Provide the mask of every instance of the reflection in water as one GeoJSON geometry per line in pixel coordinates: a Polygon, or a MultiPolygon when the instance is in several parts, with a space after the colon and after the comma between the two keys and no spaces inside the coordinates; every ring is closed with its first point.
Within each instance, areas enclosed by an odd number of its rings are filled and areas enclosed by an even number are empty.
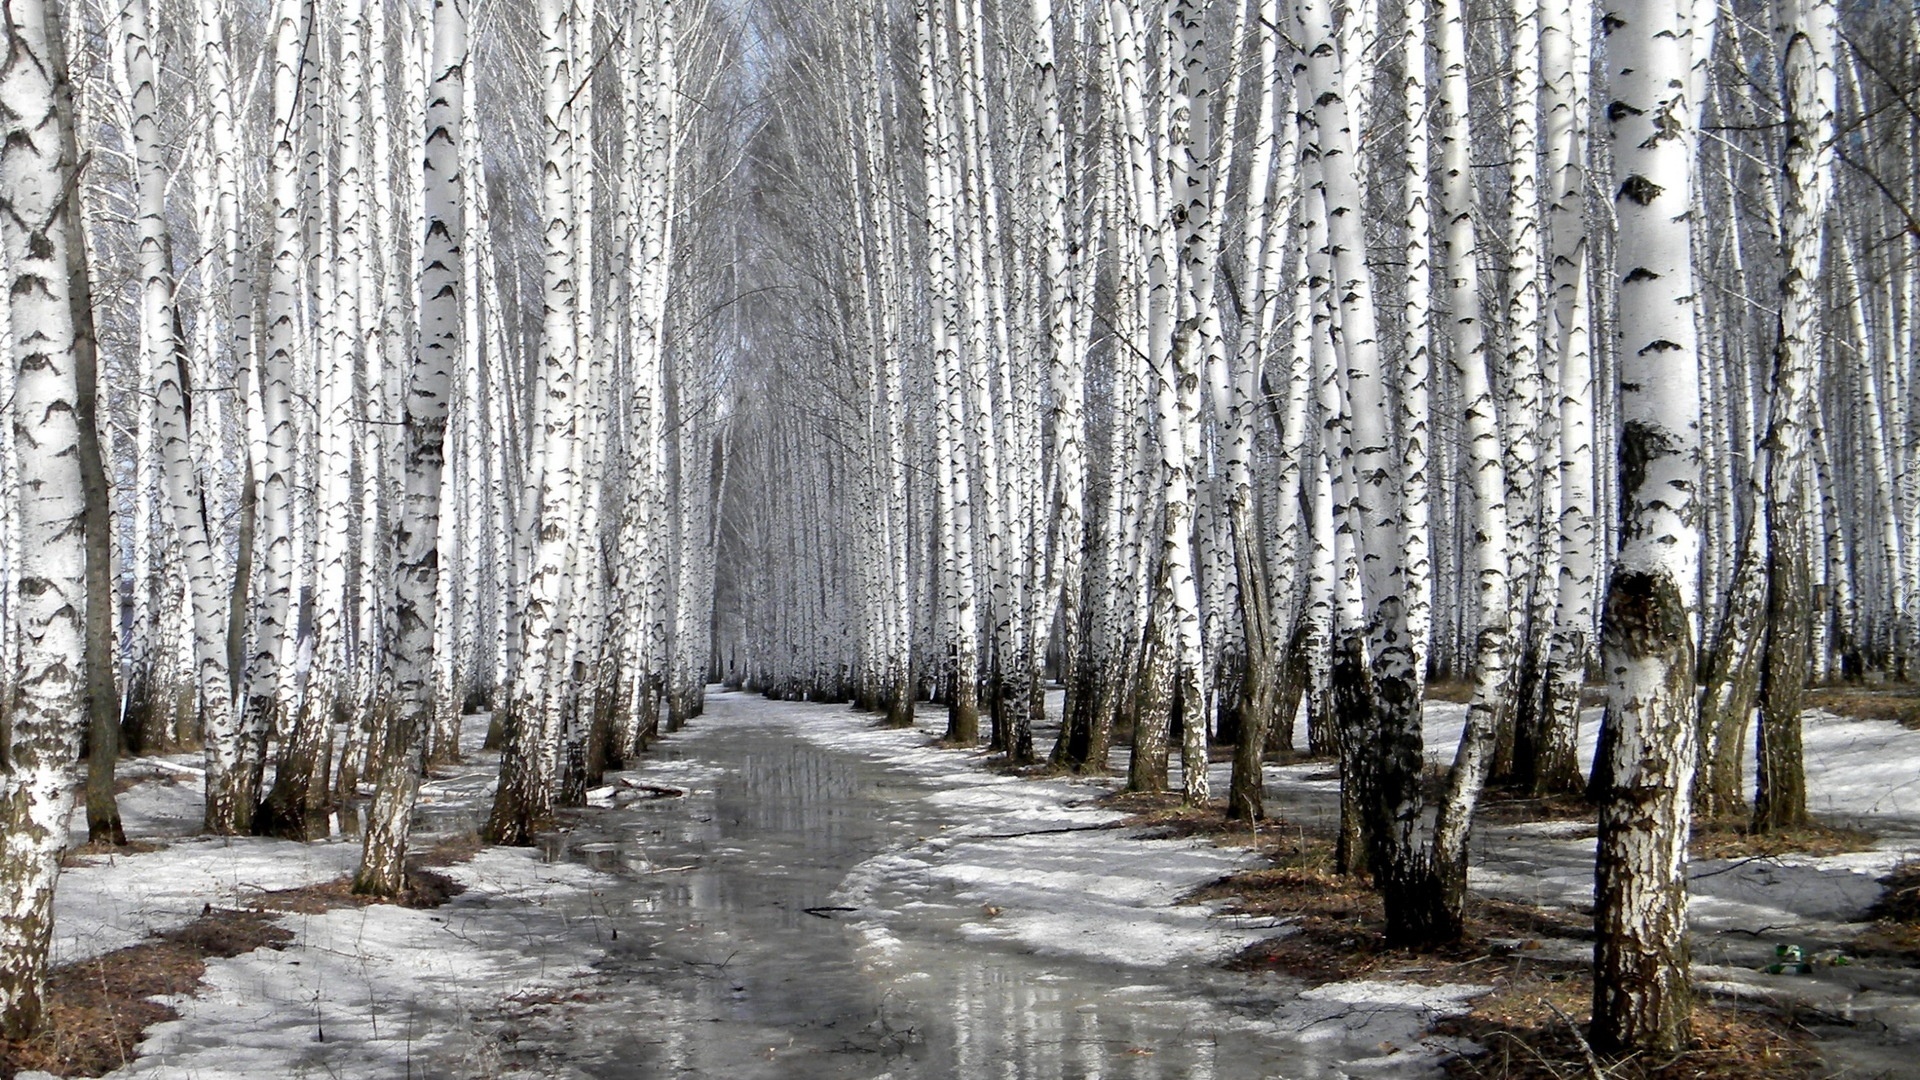
{"type": "MultiPolygon", "coordinates": [[[[662,756],[719,769],[687,798],[643,802],[618,811],[588,814],[554,851],[617,875],[599,898],[618,934],[586,1003],[555,1012],[538,1041],[556,1043],[563,1060],[592,1077],[863,1078],[1232,1078],[1277,1076],[1282,1055],[1301,1049],[1274,1038],[1272,1026],[1223,1002],[1205,973],[1151,973],[1156,985],[1138,985],[1145,973],[1098,964],[1033,956],[1012,945],[964,940],[957,931],[961,910],[930,905],[926,920],[896,918],[887,925],[903,940],[881,969],[862,965],[858,930],[821,908],[857,863],[958,821],[920,798],[928,788],[873,761],[812,747],[775,722],[729,706],[723,695],[699,725],[661,745],[662,756]]],[[[1307,1077],[1321,1070],[1289,1066],[1287,1075],[1307,1077]]]]}

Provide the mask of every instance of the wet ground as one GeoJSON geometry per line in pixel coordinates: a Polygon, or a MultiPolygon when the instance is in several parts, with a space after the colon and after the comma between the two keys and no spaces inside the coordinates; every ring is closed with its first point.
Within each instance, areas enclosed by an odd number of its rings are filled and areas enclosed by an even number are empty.
{"type": "Polygon", "coordinates": [[[685,785],[688,796],[632,800],[617,810],[584,813],[573,830],[553,840],[553,857],[577,860],[613,876],[598,892],[613,938],[583,1001],[554,1022],[527,1032],[568,1065],[591,1077],[1151,1077],[1224,1078],[1323,1075],[1272,1022],[1273,1000],[1246,980],[1196,965],[1154,970],[1040,952],[1016,936],[996,941],[976,931],[997,913],[963,897],[964,887],[880,873],[849,897],[848,878],[865,864],[976,820],[979,814],[944,800],[930,779],[864,755],[815,745],[795,730],[794,710],[723,693],[693,727],[662,742],[638,776],[652,783],[685,785]],[[884,950],[875,949],[874,925],[885,915],[884,950]]]}
{"type": "MultiPolygon", "coordinates": [[[[936,715],[910,730],[886,731],[844,706],[781,703],[717,690],[693,727],[665,738],[537,850],[490,848],[447,870],[468,891],[430,912],[379,905],[286,917],[293,944],[212,962],[195,997],[174,999],[181,1018],[151,1029],[127,1075],[186,1078],[393,1077],[1057,1078],[1427,1077],[1452,1047],[1422,1033],[1477,993],[1415,963],[1394,975],[1314,986],[1222,971],[1219,960],[1284,926],[1244,923],[1178,898],[1250,861],[1244,850],[1138,837],[1096,802],[1113,781],[1016,778],[992,771],[983,753],[935,748],[936,715]]],[[[1846,955],[1887,870],[1920,852],[1920,791],[1911,779],[1920,733],[1817,716],[1807,726],[1809,774],[1824,817],[1877,833],[1873,849],[1846,855],[1712,860],[1693,864],[1696,984],[1717,997],[1761,1004],[1817,1032],[1833,1076],[1907,1077],[1920,1028],[1920,974],[1897,959],[1846,955]],[[1782,943],[1849,960],[1799,977],[1764,971],[1782,943]]],[[[130,832],[175,839],[152,853],[81,860],[62,875],[53,952],[64,960],[95,955],[190,921],[209,904],[246,907],[271,891],[321,884],[350,872],[359,850],[350,836],[313,843],[192,836],[201,817],[196,772],[187,758],[145,762],[156,772],[122,798],[130,832]]],[[[1488,822],[1476,832],[1475,891],[1576,912],[1590,904],[1594,831],[1588,821],[1488,822]]],[[[468,834],[489,803],[498,758],[478,752],[486,718],[469,717],[466,764],[440,773],[423,789],[422,831],[468,834]]],[[[1331,824],[1338,782],[1323,763],[1268,768],[1268,809],[1291,823],[1331,824]]],[[[1443,758],[1459,708],[1429,706],[1428,743],[1443,758]]],[[[1531,956],[1583,961],[1588,943],[1545,939],[1531,956]]]]}

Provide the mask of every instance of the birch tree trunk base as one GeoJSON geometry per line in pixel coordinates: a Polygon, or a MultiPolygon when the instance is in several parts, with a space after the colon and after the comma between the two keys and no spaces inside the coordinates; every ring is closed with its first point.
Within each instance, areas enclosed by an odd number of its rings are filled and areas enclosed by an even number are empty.
{"type": "Polygon", "coordinates": [[[1000,688],[1008,764],[1016,766],[1032,765],[1036,760],[1033,736],[1036,674],[1033,670],[1017,668],[1009,675],[1003,675],[1000,688]]]}
{"type": "Polygon", "coordinates": [[[902,667],[888,686],[885,693],[885,726],[892,728],[906,728],[914,725],[914,703],[912,679],[906,668],[902,667]]]}
{"type": "Polygon", "coordinates": [[[1694,745],[1694,648],[1686,605],[1670,578],[1616,569],[1608,592],[1601,659],[1616,683],[1610,706],[1615,731],[1598,772],[1605,778],[1600,800],[1596,890],[1595,994],[1590,1039],[1597,1050],[1615,1053],[1643,1050],[1670,1052],[1684,1048],[1690,1037],[1690,954],[1687,935],[1686,853],[1694,745]]]}
{"type": "Polygon", "coordinates": [[[1252,665],[1242,683],[1239,729],[1236,734],[1226,816],[1231,820],[1257,821],[1264,818],[1264,780],[1262,769],[1273,710],[1265,701],[1270,698],[1264,677],[1256,676],[1252,665]]]}
{"type": "Polygon", "coordinates": [[[1535,774],[1532,792],[1535,797],[1583,794],[1588,780],[1580,771],[1578,757],[1578,739],[1585,671],[1578,659],[1587,655],[1586,635],[1574,631],[1564,640],[1556,640],[1550,649],[1550,659],[1542,681],[1542,729],[1544,737],[1535,774]]]}
{"type": "MultiPolygon", "coordinates": [[[[1274,676],[1272,721],[1265,742],[1266,756],[1289,761],[1295,752],[1296,728],[1307,688],[1308,659],[1305,652],[1307,640],[1305,620],[1297,620],[1283,656],[1279,657],[1274,676]]],[[[1309,754],[1314,753],[1309,737],[1309,754]]]]}
{"type": "Polygon", "coordinates": [[[538,705],[523,700],[516,703],[505,723],[508,729],[507,744],[502,753],[501,777],[482,837],[487,843],[505,846],[531,846],[539,833],[551,827],[553,820],[553,778],[545,774],[541,766],[538,705]],[[522,724],[535,725],[535,731],[522,730],[522,724]]]}
{"type": "Polygon", "coordinates": [[[1758,768],[1752,827],[1755,833],[1801,828],[1812,822],[1807,810],[1805,764],[1802,749],[1802,708],[1806,680],[1811,667],[1811,569],[1806,538],[1787,518],[1794,510],[1768,511],[1779,519],[1768,537],[1779,539],[1769,547],[1766,652],[1759,691],[1758,768]]]}
{"type": "Polygon", "coordinates": [[[5,844],[0,849],[0,887],[7,899],[7,917],[0,929],[0,1037],[23,1040],[38,1031],[42,1024],[45,966],[52,925],[54,891],[59,855],[65,843],[64,832],[51,827],[46,808],[70,806],[68,770],[55,767],[9,778],[0,801],[0,824],[5,830],[5,844]]]}
{"type": "Polygon", "coordinates": [[[1129,792],[1158,793],[1166,791],[1170,729],[1174,711],[1174,690],[1171,658],[1164,655],[1164,650],[1156,648],[1142,667],[1132,705],[1133,717],[1127,788],[1129,792]]]}
{"type": "Polygon", "coordinates": [[[250,827],[254,835],[300,840],[324,838],[328,831],[327,821],[330,799],[325,777],[329,767],[333,704],[318,686],[305,694],[292,729],[284,733],[273,784],[253,812],[250,827]]]}
{"type": "Polygon", "coordinates": [[[151,668],[137,667],[128,672],[121,691],[124,701],[119,710],[117,743],[129,752],[138,753],[147,745],[166,746],[171,734],[169,702],[173,689],[158,686],[151,668]],[[157,740],[151,734],[157,727],[160,733],[157,740]]]}
{"type": "MultiPolygon", "coordinates": [[[[1530,645],[1523,613],[1517,613],[1515,640],[1520,647],[1512,692],[1513,707],[1509,710],[1511,739],[1495,770],[1494,779],[1530,791],[1537,785],[1540,772],[1540,760],[1547,742],[1541,650],[1530,645]]],[[[1513,588],[1515,604],[1524,603],[1524,591],[1516,581],[1513,588]]]]}
{"type": "Polygon", "coordinates": [[[1385,915],[1385,938],[1390,946],[1406,948],[1430,948],[1456,943],[1464,937],[1468,863],[1464,849],[1445,859],[1423,859],[1407,873],[1384,869],[1376,874],[1376,886],[1381,893],[1385,915]]]}
{"type": "Polygon", "coordinates": [[[1340,643],[1329,672],[1329,688],[1340,763],[1340,820],[1336,843],[1335,871],[1347,875],[1365,874],[1372,868],[1371,857],[1374,844],[1368,807],[1374,802],[1372,738],[1373,730],[1372,693],[1361,640],[1357,634],[1340,643]]]}
{"type": "Polygon", "coordinates": [[[942,741],[951,746],[970,748],[977,746],[980,740],[980,729],[977,685],[970,674],[955,675],[952,684],[951,698],[948,704],[948,720],[947,729],[942,741]]]}
{"type": "Polygon", "coordinates": [[[378,783],[364,826],[362,857],[353,879],[352,890],[355,894],[389,898],[397,897],[406,887],[405,861],[412,822],[412,813],[421,779],[421,771],[417,762],[407,760],[410,740],[399,739],[389,746],[377,770],[378,783]]]}
{"type": "Polygon", "coordinates": [[[89,844],[125,847],[128,842],[117,806],[115,794],[115,763],[120,753],[120,725],[112,710],[90,706],[85,804],[89,844]]]}
{"type": "Polygon", "coordinates": [[[1702,772],[1696,781],[1692,812],[1707,819],[1745,819],[1748,815],[1744,769],[1748,726],[1760,693],[1766,634],[1764,619],[1768,586],[1763,554],[1755,549],[1766,543],[1759,528],[1748,527],[1711,651],[1703,660],[1698,735],[1702,772]]]}

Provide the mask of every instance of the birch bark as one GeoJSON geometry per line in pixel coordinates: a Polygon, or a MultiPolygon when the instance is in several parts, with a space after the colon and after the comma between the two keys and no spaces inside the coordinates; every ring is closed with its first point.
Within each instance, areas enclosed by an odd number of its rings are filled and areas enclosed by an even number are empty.
{"type": "Polygon", "coordinates": [[[1699,378],[1690,216],[1691,158],[1696,135],[1694,100],[1688,94],[1692,27],[1667,0],[1620,0],[1605,12],[1613,98],[1609,108],[1618,231],[1622,507],[1620,547],[1610,577],[1602,629],[1602,662],[1609,680],[1609,731],[1596,772],[1600,799],[1596,897],[1595,988],[1591,1040],[1597,1049],[1670,1051],[1685,1045],[1689,1031],[1686,862],[1689,798],[1696,764],[1694,610],[1698,576],[1699,378]]]}
{"type": "Polygon", "coordinates": [[[1805,771],[1800,738],[1802,693],[1811,672],[1813,534],[1808,522],[1811,429],[1817,426],[1819,300],[1815,290],[1822,274],[1822,233],[1831,191],[1837,81],[1834,69],[1834,4],[1829,0],[1784,0],[1777,9],[1782,47],[1787,133],[1783,173],[1781,313],[1767,436],[1763,443],[1768,477],[1766,496],[1768,582],[1765,656],[1759,695],[1758,782],[1754,808],[1755,830],[1789,829],[1807,822],[1805,771]]]}
{"type": "Polygon", "coordinates": [[[572,233],[578,226],[570,182],[573,120],[571,95],[577,75],[569,49],[570,15],[568,0],[541,0],[539,9],[545,151],[542,175],[541,215],[544,239],[539,403],[541,412],[535,468],[539,487],[534,550],[521,631],[520,664],[510,719],[510,734],[501,758],[501,777],[485,834],[494,843],[527,845],[553,816],[559,700],[564,696],[564,674],[560,669],[567,655],[568,562],[574,545],[579,482],[573,449],[579,429],[576,419],[580,375],[576,345],[577,252],[572,233]]]}
{"type": "Polygon", "coordinates": [[[19,623],[18,676],[11,685],[4,751],[9,768],[0,773],[0,876],[6,916],[0,923],[0,1035],[23,1039],[40,1027],[54,890],[75,780],[73,766],[88,717],[90,582],[79,401],[92,368],[92,313],[74,288],[87,280],[77,198],[73,198],[77,151],[59,7],[39,0],[9,0],[1,11],[10,45],[0,63],[0,244],[4,245],[14,380],[11,421],[19,487],[16,616],[19,623]]]}
{"type": "Polygon", "coordinates": [[[419,294],[419,354],[409,374],[405,419],[406,500],[398,536],[398,639],[395,644],[396,714],[377,757],[377,790],[366,827],[362,860],[354,881],[355,892],[392,896],[404,888],[406,848],[422,769],[425,741],[434,717],[434,655],[440,563],[443,477],[446,434],[454,373],[464,357],[461,338],[464,315],[461,251],[464,237],[461,126],[466,96],[467,18],[464,0],[435,0],[423,160],[424,229],[419,294]]]}

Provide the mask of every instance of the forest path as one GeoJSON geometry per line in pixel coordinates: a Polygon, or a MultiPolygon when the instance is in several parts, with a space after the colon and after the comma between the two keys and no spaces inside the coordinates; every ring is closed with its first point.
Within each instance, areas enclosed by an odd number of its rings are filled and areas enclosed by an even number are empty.
{"type": "Polygon", "coordinates": [[[1383,1040],[1409,1048],[1386,1074],[1411,1076],[1433,1061],[1416,1034],[1457,992],[1395,1003],[1299,1000],[1297,985],[1218,971],[1213,961],[1260,933],[1177,898],[1243,863],[1246,855],[1189,841],[1145,841],[1106,827],[1120,815],[1087,805],[1107,784],[1064,780],[1024,781],[983,771],[980,754],[932,748],[928,728],[886,732],[845,707],[783,703],[719,692],[689,729],[663,738],[629,776],[642,783],[687,787],[689,795],[586,812],[553,840],[549,856],[582,862],[610,876],[596,892],[596,934],[617,932],[593,978],[570,1003],[517,1021],[539,1068],[592,1077],[919,1077],[1310,1078],[1341,1075],[1359,1058],[1381,1059],[1383,1040]]]}

